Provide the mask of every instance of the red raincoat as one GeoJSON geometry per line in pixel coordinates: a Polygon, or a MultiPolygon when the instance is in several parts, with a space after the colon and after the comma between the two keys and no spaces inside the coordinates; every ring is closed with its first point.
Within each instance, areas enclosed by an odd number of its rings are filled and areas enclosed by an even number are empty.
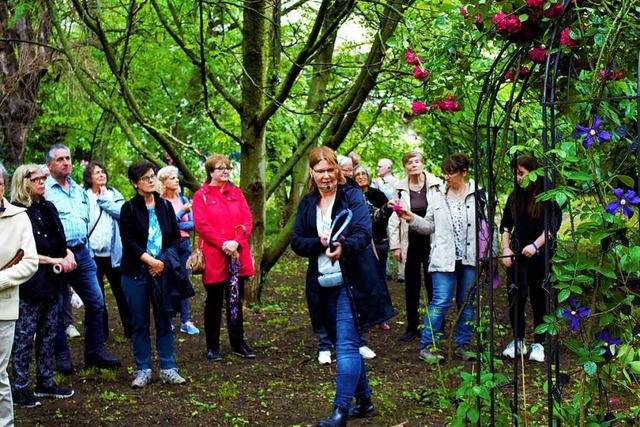
{"type": "Polygon", "coordinates": [[[229,258],[223,253],[222,248],[225,241],[234,240],[239,243],[239,260],[241,264],[239,276],[252,276],[254,272],[253,260],[249,244],[249,239],[252,228],[252,215],[242,191],[236,186],[229,183],[220,188],[212,186],[205,182],[201,188],[194,194],[192,203],[193,217],[196,231],[203,243],[203,251],[205,259],[205,269],[202,282],[206,285],[224,282],[230,278],[229,265],[229,258]]]}

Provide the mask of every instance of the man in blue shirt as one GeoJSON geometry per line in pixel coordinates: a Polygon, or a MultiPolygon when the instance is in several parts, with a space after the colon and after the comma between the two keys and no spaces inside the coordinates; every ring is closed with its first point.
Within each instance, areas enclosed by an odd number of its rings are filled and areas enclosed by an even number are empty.
{"type": "MultiPolygon", "coordinates": [[[[89,207],[87,195],[83,189],[70,178],[72,166],[70,151],[66,146],[57,144],[50,147],[45,154],[45,162],[51,173],[45,184],[46,188],[45,197],[56,206],[66,235],[68,248],[74,253],[77,265],[76,269],[67,274],[67,279],[84,303],[85,307],[85,367],[94,366],[101,368],[113,368],[121,365],[120,360],[106,351],[103,324],[104,300],[97,279],[97,267],[93,260],[87,245],[88,239],[89,207]]],[[[57,347],[57,357],[69,358],[68,346],[57,347]]],[[[64,334],[64,325],[57,335],[64,334]]]]}

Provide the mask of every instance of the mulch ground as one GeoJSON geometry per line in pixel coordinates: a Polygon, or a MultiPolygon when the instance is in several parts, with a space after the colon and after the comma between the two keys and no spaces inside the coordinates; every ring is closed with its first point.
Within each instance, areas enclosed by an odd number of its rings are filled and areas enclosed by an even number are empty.
{"type": "MultiPolygon", "coordinates": [[[[115,371],[82,370],[83,338],[71,340],[74,364],[78,367],[76,374],[66,377],[56,375],[57,381],[76,390],[74,397],[62,400],[42,400],[42,406],[32,409],[15,408],[16,426],[232,426],[315,426],[316,422],[330,413],[335,379],[335,361],[330,367],[317,364],[316,343],[311,329],[304,296],[305,261],[289,256],[270,273],[262,294],[262,305],[245,311],[246,339],[258,355],[251,361],[232,355],[224,329],[221,344],[222,362],[206,361],[202,316],[205,296],[198,279],[194,279],[194,287],[199,291],[192,301],[193,322],[202,329],[201,334],[192,336],[176,332],[176,358],[180,373],[189,381],[183,386],[164,385],[158,380],[157,360],[153,383],[143,390],[131,390],[133,363],[130,343],[123,337],[114,300],[109,292],[108,303],[112,331],[107,348],[122,359],[123,366],[115,371]]],[[[456,409],[440,410],[438,402],[443,387],[455,390],[459,381],[458,369],[474,371],[474,363],[451,360],[438,368],[418,360],[419,342],[402,343],[397,340],[404,331],[404,293],[402,284],[391,279],[389,287],[399,315],[390,322],[391,330],[372,329],[367,333],[368,345],[379,355],[373,360],[366,361],[377,415],[371,418],[350,421],[349,426],[445,426],[447,417],[456,409]]],[[[526,367],[539,386],[544,367],[540,365],[526,367]]],[[[507,324],[506,305],[495,311],[498,323],[507,324]]],[[[508,338],[503,336],[496,344],[496,354],[501,351],[508,338]]],[[[75,317],[80,330],[83,313],[81,309],[75,317]]]]}

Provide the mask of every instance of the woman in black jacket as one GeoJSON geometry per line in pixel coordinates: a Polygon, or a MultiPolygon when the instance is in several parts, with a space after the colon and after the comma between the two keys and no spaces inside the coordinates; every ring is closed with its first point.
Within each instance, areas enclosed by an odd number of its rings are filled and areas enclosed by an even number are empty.
{"type": "Polygon", "coordinates": [[[321,318],[315,320],[322,323],[333,342],[336,349],[337,369],[336,386],[333,414],[319,422],[318,427],[345,426],[347,418],[363,417],[373,412],[364,361],[359,352],[360,334],[363,329],[389,320],[394,315],[388,295],[384,292],[371,247],[371,223],[366,205],[358,187],[345,185],[345,179],[339,169],[335,153],[328,146],[313,149],[309,156],[310,175],[309,186],[310,194],[306,195],[299,204],[290,245],[296,254],[309,258],[305,291],[319,299],[320,313],[310,313],[321,318]],[[347,209],[351,211],[351,221],[342,229],[342,225],[347,216],[347,209]],[[351,407],[354,396],[358,401],[351,407]],[[343,219],[335,221],[338,216],[343,219]]]}
{"type": "Polygon", "coordinates": [[[155,192],[155,180],[154,165],[145,161],[132,164],[128,170],[128,177],[137,194],[122,206],[120,218],[120,225],[123,250],[122,264],[122,284],[132,316],[133,329],[132,344],[136,369],[131,387],[135,389],[143,388],[150,383],[151,375],[151,365],[150,318],[149,309],[152,305],[156,330],[156,344],[160,367],[160,377],[164,382],[172,384],[183,384],[186,380],[179,375],[174,358],[174,336],[171,327],[171,319],[162,308],[152,304],[153,281],[161,279],[166,264],[160,260],[171,247],[177,253],[180,241],[180,234],[173,207],[155,192]]]}
{"type": "Polygon", "coordinates": [[[38,269],[33,277],[19,286],[19,318],[16,323],[12,360],[12,391],[14,402],[20,407],[34,407],[41,404],[34,397],[44,397],[67,398],[74,394],[73,389],[59,386],[55,383],[53,375],[54,365],[54,344],[58,319],[57,303],[63,289],[63,273],[75,269],[75,257],[67,247],[65,234],[56,207],[44,198],[46,177],[41,167],[33,164],[19,166],[13,175],[11,200],[14,205],[26,208],[33,230],[39,261],[38,269]],[[30,370],[34,337],[36,346],[37,382],[34,395],[30,389],[30,370]]]}

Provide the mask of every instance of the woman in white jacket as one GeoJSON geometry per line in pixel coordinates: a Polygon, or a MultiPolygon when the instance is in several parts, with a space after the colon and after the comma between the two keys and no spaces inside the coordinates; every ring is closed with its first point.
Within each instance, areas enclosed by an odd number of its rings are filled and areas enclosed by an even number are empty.
{"type": "Polygon", "coordinates": [[[30,220],[24,209],[11,205],[3,195],[8,188],[9,182],[8,174],[0,162],[0,243],[0,301],[0,426],[13,426],[13,405],[9,380],[6,368],[11,354],[15,330],[15,322],[18,317],[19,309],[19,299],[18,286],[31,278],[38,268],[38,257],[30,220]],[[18,255],[22,251],[22,258],[18,255]]]}
{"type": "MultiPolygon", "coordinates": [[[[400,220],[396,213],[389,218],[388,229],[389,249],[400,264],[402,273],[405,279],[405,295],[407,320],[405,333],[400,337],[401,341],[408,342],[420,337],[418,329],[420,324],[419,311],[423,282],[427,296],[427,302],[431,300],[433,289],[432,280],[428,270],[431,243],[430,237],[410,229],[407,223],[400,220]]],[[[424,216],[438,186],[443,182],[430,173],[424,171],[424,160],[422,154],[411,150],[403,156],[403,166],[407,175],[396,182],[395,195],[399,206],[419,216],[424,216]]]]}
{"type": "Polygon", "coordinates": [[[467,348],[471,341],[473,331],[475,287],[477,269],[476,254],[476,197],[484,197],[475,193],[475,186],[473,181],[466,182],[470,162],[465,154],[455,154],[443,160],[442,169],[446,182],[445,186],[438,186],[424,218],[404,209],[399,215],[408,222],[409,228],[420,233],[432,235],[432,243],[429,267],[433,282],[433,294],[424,323],[421,340],[420,358],[430,362],[440,362],[445,359],[437,350],[436,344],[439,339],[437,331],[440,331],[448,310],[455,297],[460,314],[455,330],[456,356],[464,360],[472,360],[476,357],[467,348]]]}

